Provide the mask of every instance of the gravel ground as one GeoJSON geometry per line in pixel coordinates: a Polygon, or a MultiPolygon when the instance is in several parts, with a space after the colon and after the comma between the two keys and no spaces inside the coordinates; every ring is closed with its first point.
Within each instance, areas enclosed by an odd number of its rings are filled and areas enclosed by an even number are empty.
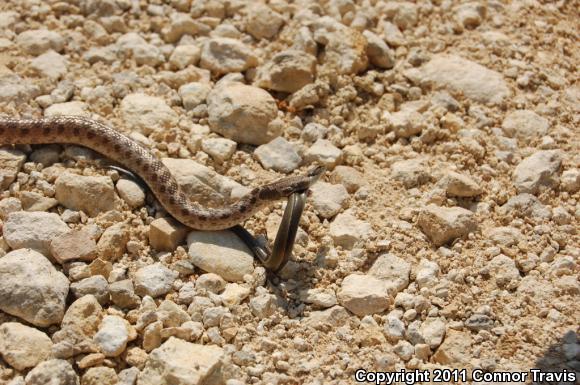
{"type": "MultiPolygon", "coordinates": [[[[233,233],[191,231],[171,219],[149,192],[87,148],[56,144],[0,148],[0,385],[35,385],[352,384],[357,370],[376,371],[460,369],[496,372],[567,371],[580,377],[580,245],[578,232],[580,216],[580,88],[578,84],[578,3],[574,1],[488,1],[418,0],[414,2],[370,0],[291,1],[183,0],[10,0],[0,3],[0,114],[23,117],[82,115],[111,125],[160,156],[192,198],[212,207],[234,201],[254,186],[322,164],[329,170],[311,192],[291,262],[277,276],[267,272],[233,233]]],[[[273,240],[283,209],[282,201],[257,214],[243,225],[250,231],[273,240]]],[[[580,384],[580,380],[545,378],[537,383],[580,384]]]]}

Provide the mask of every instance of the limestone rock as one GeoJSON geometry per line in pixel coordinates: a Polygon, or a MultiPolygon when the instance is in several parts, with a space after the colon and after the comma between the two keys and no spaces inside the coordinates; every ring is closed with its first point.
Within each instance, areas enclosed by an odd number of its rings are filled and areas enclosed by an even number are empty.
{"type": "Polygon", "coordinates": [[[202,385],[219,374],[224,356],[224,351],[219,347],[212,345],[201,345],[188,342],[172,337],[170,337],[165,343],[150,353],[146,364],[139,376],[137,385],[171,385],[175,384],[190,385],[202,385]]]}
{"type": "Polygon", "coordinates": [[[331,170],[337,165],[341,162],[343,154],[341,150],[335,146],[329,141],[325,139],[318,139],[312,146],[307,149],[305,156],[305,160],[310,163],[317,162],[322,165],[331,170]]]}
{"type": "Polygon", "coordinates": [[[37,29],[35,30],[27,30],[19,34],[16,39],[16,42],[21,49],[26,53],[37,56],[51,49],[55,51],[60,52],[64,48],[65,42],[64,38],[59,34],[57,32],[44,29],[37,29]]]}
{"type": "Polygon", "coordinates": [[[216,75],[221,75],[233,72],[242,72],[250,68],[258,65],[258,59],[253,52],[252,49],[236,39],[226,38],[211,38],[203,45],[200,62],[200,67],[211,71],[216,75]]]}
{"type": "Polygon", "coordinates": [[[118,223],[111,226],[106,229],[101,236],[97,244],[97,254],[102,260],[113,261],[121,257],[124,253],[126,249],[126,246],[129,240],[129,232],[127,226],[123,223],[118,223]]]}
{"type": "Polygon", "coordinates": [[[319,182],[311,187],[311,198],[314,208],[321,217],[326,218],[332,218],[347,206],[349,196],[346,188],[342,185],[335,185],[324,182],[319,182]]]}
{"type": "Polygon", "coordinates": [[[411,264],[391,253],[386,253],[377,258],[367,273],[388,283],[388,290],[390,295],[394,296],[399,292],[405,289],[409,284],[409,277],[411,269],[411,264]]]}
{"type": "Polygon", "coordinates": [[[102,320],[98,331],[94,336],[94,341],[99,347],[100,351],[108,357],[118,357],[125,349],[129,340],[129,336],[128,323],[121,317],[113,315],[107,315],[102,320]]]}
{"type": "Polygon", "coordinates": [[[181,70],[185,68],[190,65],[197,65],[200,59],[201,55],[201,49],[195,45],[189,44],[184,45],[180,45],[175,48],[169,58],[169,63],[174,69],[181,70]]]}
{"type": "Polygon", "coordinates": [[[26,159],[26,155],[22,152],[16,149],[0,148],[0,188],[5,191],[15,179],[26,159]]]}
{"type": "Polygon", "coordinates": [[[469,233],[475,231],[477,227],[477,223],[472,212],[468,210],[458,207],[453,207],[449,208],[436,206],[437,205],[429,205],[420,212],[417,223],[421,229],[432,241],[436,246],[440,246],[458,238],[465,236],[469,233]]]}
{"type": "Polygon", "coordinates": [[[128,179],[120,179],[116,184],[116,189],[119,195],[129,206],[132,209],[138,208],[143,206],[145,202],[145,193],[138,183],[128,179]]]}
{"type": "Polygon", "coordinates": [[[72,283],[70,288],[76,298],[80,298],[86,295],[92,295],[103,305],[109,302],[109,298],[108,283],[106,279],[101,275],[93,275],[93,276],[83,279],[77,282],[72,283]]]}
{"type": "Polygon", "coordinates": [[[500,103],[512,94],[509,87],[500,74],[476,63],[458,56],[443,54],[437,54],[428,62],[420,68],[408,70],[405,74],[413,81],[417,83],[423,83],[430,82],[441,87],[445,87],[454,92],[462,92],[465,96],[478,102],[489,104],[495,104],[500,103]]]}
{"type": "Polygon", "coordinates": [[[185,13],[176,12],[171,14],[168,25],[162,29],[162,35],[165,41],[169,43],[176,43],[185,35],[195,35],[201,30],[203,30],[205,26],[197,21],[192,19],[190,15],[185,13]]]}
{"type": "Polygon", "coordinates": [[[548,120],[538,115],[534,112],[529,110],[516,110],[509,113],[502,122],[502,129],[506,136],[520,140],[524,143],[528,144],[533,140],[548,134],[549,124],[548,120]]]}
{"type": "Polygon", "coordinates": [[[81,383],[83,385],[120,385],[118,381],[118,377],[115,371],[115,369],[102,366],[98,366],[89,368],[82,376],[81,383]]]}
{"type": "Polygon", "coordinates": [[[338,292],[337,297],[340,304],[358,316],[363,316],[371,314],[380,313],[387,309],[391,303],[391,299],[388,292],[388,282],[369,275],[357,274],[352,274],[344,278],[340,289],[338,292]]]}
{"type": "Polygon", "coordinates": [[[482,190],[479,184],[470,177],[466,175],[460,174],[449,170],[446,174],[442,183],[445,187],[447,194],[451,196],[466,197],[473,197],[481,194],[482,190]]]}
{"type": "Polygon", "coordinates": [[[60,359],[52,359],[40,363],[26,375],[25,380],[26,385],[52,384],[65,385],[79,385],[79,378],[71,365],[68,361],[60,359]]]}
{"type": "Polygon", "coordinates": [[[320,311],[314,311],[310,313],[310,315],[302,320],[305,326],[313,327],[314,329],[323,330],[327,330],[332,327],[336,327],[341,326],[348,322],[350,316],[348,312],[344,307],[336,305],[328,309],[320,311]]]}
{"type": "Polygon", "coordinates": [[[148,295],[152,297],[157,297],[168,293],[172,288],[174,280],[178,277],[178,273],[169,269],[160,263],[157,263],[143,267],[135,273],[134,283],[135,281],[135,290],[137,294],[141,296],[148,295]]]}
{"type": "Polygon", "coordinates": [[[72,115],[90,117],[90,113],[88,110],[89,107],[86,103],[78,101],[69,101],[71,102],[55,103],[44,110],[44,116],[49,117],[55,116],[72,115]]]}
{"type": "Polygon", "coordinates": [[[188,231],[186,227],[171,218],[159,218],[151,222],[149,232],[149,244],[155,249],[161,251],[171,251],[175,250],[177,246],[183,242],[188,231]]]}
{"type": "Polygon", "coordinates": [[[225,231],[193,231],[187,236],[188,252],[191,259],[192,263],[204,271],[217,274],[229,281],[242,281],[244,275],[253,273],[253,255],[244,242],[231,231],[223,230],[225,231]]]}
{"type": "Polygon", "coordinates": [[[519,193],[526,193],[535,194],[539,192],[541,188],[550,188],[556,186],[559,182],[559,177],[558,172],[562,162],[561,153],[557,150],[547,150],[545,151],[539,151],[521,161],[515,169],[513,175],[514,183],[519,193]]]}
{"type": "Polygon", "coordinates": [[[212,157],[216,163],[222,163],[231,158],[236,151],[237,143],[229,139],[223,138],[210,138],[202,140],[202,150],[212,157]]]}
{"type": "Polygon", "coordinates": [[[50,252],[57,262],[61,264],[67,263],[75,260],[90,261],[94,260],[97,256],[96,242],[88,233],[87,231],[69,231],[54,237],[50,243],[50,252]]]}
{"type": "Polygon", "coordinates": [[[271,169],[278,172],[289,173],[298,168],[302,160],[292,144],[282,137],[278,137],[268,143],[261,145],[254,151],[254,155],[260,162],[265,169],[271,169]]]}
{"type": "Polygon", "coordinates": [[[10,252],[0,259],[0,310],[23,319],[36,326],[45,327],[62,322],[65,309],[65,302],[69,287],[69,281],[64,275],[56,270],[53,266],[42,254],[28,249],[23,249],[10,252]]]}
{"type": "Polygon", "coordinates": [[[59,176],[55,182],[56,198],[63,206],[75,210],[82,210],[91,216],[95,216],[101,212],[113,210],[115,207],[115,201],[116,195],[112,181],[109,177],[101,176],[87,176],[72,174],[67,172],[59,176]]]}
{"type": "Polygon", "coordinates": [[[156,97],[150,96],[140,93],[135,93],[125,96],[121,102],[120,109],[121,115],[127,129],[143,133],[144,135],[148,135],[154,131],[161,131],[177,125],[178,117],[176,113],[167,105],[163,99],[156,97]]]}
{"type": "Polygon", "coordinates": [[[245,30],[256,39],[269,38],[273,37],[278,31],[284,23],[284,19],[279,13],[272,10],[268,5],[259,3],[249,3],[247,10],[245,30]]]}
{"type": "Polygon", "coordinates": [[[7,244],[13,249],[28,248],[36,250],[45,255],[50,257],[50,244],[52,239],[70,231],[68,226],[63,222],[57,214],[42,212],[27,212],[22,211],[12,213],[9,215],[3,227],[3,234],[7,244]]]}
{"type": "Polygon", "coordinates": [[[445,339],[432,358],[435,363],[451,366],[456,365],[466,364],[469,362],[471,355],[472,338],[469,332],[450,330],[446,334],[445,339]]]}
{"type": "Polygon", "coordinates": [[[330,180],[335,183],[341,183],[346,189],[350,193],[354,193],[361,187],[367,184],[362,173],[351,167],[347,166],[337,166],[333,171],[330,176],[330,180]]]}
{"type": "Polygon", "coordinates": [[[510,213],[515,216],[525,217],[529,217],[537,220],[542,219],[549,219],[552,215],[551,210],[545,206],[534,195],[523,193],[510,198],[501,208],[499,212],[503,214],[510,213]]]}
{"type": "Polygon", "coordinates": [[[521,278],[519,270],[518,270],[514,261],[506,255],[500,254],[495,257],[489,262],[488,267],[489,270],[498,287],[509,289],[513,289],[517,287],[521,278]]]}
{"type": "Polygon", "coordinates": [[[240,143],[247,143],[257,145],[266,143],[281,134],[282,126],[276,122],[277,108],[274,98],[267,92],[259,88],[235,83],[215,88],[208,96],[208,103],[209,123],[211,130],[225,137],[240,143]]]}
{"type": "Polygon", "coordinates": [[[408,189],[425,183],[430,179],[430,175],[427,170],[427,168],[422,159],[411,159],[394,162],[391,166],[392,174],[394,179],[399,181],[408,189]]]}
{"type": "Polygon", "coordinates": [[[259,87],[282,92],[292,93],[313,82],[316,74],[316,57],[302,51],[292,50],[286,50],[274,55],[271,60],[259,68],[256,82],[254,83],[259,87]]]}
{"type": "Polygon", "coordinates": [[[395,55],[393,51],[388,46],[382,38],[370,31],[367,30],[363,31],[363,35],[366,39],[368,44],[366,53],[371,63],[375,66],[380,68],[389,69],[394,67],[395,61],[395,55]]]}
{"type": "Polygon", "coordinates": [[[337,215],[330,225],[330,234],[333,239],[335,244],[347,249],[353,248],[357,242],[366,240],[371,235],[372,229],[371,225],[367,222],[357,219],[353,214],[347,211],[338,215],[337,215]]]}
{"type": "Polygon", "coordinates": [[[109,285],[109,291],[112,302],[116,305],[121,308],[132,309],[138,306],[140,302],[140,299],[135,293],[132,279],[126,279],[124,280],[114,282],[109,285]]]}
{"type": "Polygon", "coordinates": [[[23,371],[28,368],[32,368],[49,357],[51,353],[52,343],[51,339],[43,332],[34,328],[15,322],[7,322],[0,325],[0,356],[12,367],[19,371],[23,371]]]}
{"type": "Polygon", "coordinates": [[[426,126],[425,120],[421,113],[411,109],[405,109],[392,113],[384,112],[381,118],[391,129],[397,137],[408,138],[412,136],[420,134],[426,126]]]}
{"type": "Polygon", "coordinates": [[[43,77],[54,79],[62,78],[67,72],[68,62],[66,58],[53,50],[44,53],[30,61],[30,67],[34,72],[43,77]]]}
{"type": "Polygon", "coordinates": [[[207,97],[211,90],[211,86],[207,84],[198,82],[192,82],[183,85],[179,87],[178,93],[182,100],[183,107],[187,110],[192,110],[201,104],[207,103],[206,102],[207,97]]]}

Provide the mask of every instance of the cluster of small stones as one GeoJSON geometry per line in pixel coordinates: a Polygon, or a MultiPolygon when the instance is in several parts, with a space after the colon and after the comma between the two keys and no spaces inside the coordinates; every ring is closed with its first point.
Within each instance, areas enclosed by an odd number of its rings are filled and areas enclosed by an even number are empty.
{"type": "MultiPolygon", "coordinates": [[[[102,163],[98,154],[79,146],[49,145],[0,148],[0,385],[40,385],[351,384],[356,368],[385,371],[442,368],[518,371],[533,367],[580,372],[579,164],[580,89],[575,82],[578,53],[575,2],[495,1],[271,1],[199,1],[77,0],[64,2],[11,1],[0,4],[0,114],[16,116],[80,115],[96,118],[119,129],[160,157],[194,200],[219,207],[240,197],[254,185],[322,163],[329,171],[312,190],[297,239],[293,259],[277,277],[269,277],[242,242],[230,232],[193,232],[171,219],[140,184],[102,163]]],[[[281,202],[261,212],[244,225],[252,231],[274,238],[283,207],[281,202]]]]}

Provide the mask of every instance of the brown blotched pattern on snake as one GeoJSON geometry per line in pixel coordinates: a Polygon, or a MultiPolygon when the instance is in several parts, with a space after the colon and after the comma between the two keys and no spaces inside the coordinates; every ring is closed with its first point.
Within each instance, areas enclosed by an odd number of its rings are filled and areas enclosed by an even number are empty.
{"type": "Polygon", "coordinates": [[[318,168],[303,176],[295,176],[284,178],[256,188],[236,202],[223,208],[207,208],[189,200],[165,165],[146,149],[119,132],[97,121],[77,116],[56,117],[35,119],[22,119],[6,117],[0,117],[0,144],[38,144],[61,143],[85,146],[121,164],[141,177],[162,205],[175,219],[192,228],[202,230],[217,230],[229,228],[242,222],[271,202],[287,197],[295,192],[306,190],[317,180],[323,170],[318,168]]]}

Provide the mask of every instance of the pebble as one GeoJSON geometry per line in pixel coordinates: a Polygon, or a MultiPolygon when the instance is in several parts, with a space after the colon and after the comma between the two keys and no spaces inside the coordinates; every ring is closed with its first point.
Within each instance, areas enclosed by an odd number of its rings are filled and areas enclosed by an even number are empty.
{"type": "Polygon", "coordinates": [[[121,222],[107,228],[102,234],[97,243],[97,254],[100,259],[107,261],[113,261],[122,257],[126,250],[126,246],[129,240],[129,232],[127,226],[121,222]]]}
{"type": "Polygon", "coordinates": [[[417,223],[420,228],[431,240],[437,246],[441,246],[455,239],[463,237],[477,229],[478,224],[472,212],[460,207],[442,207],[431,204],[420,211],[418,218],[417,223]]]}
{"type": "Polygon", "coordinates": [[[115,186],[117,192],[122,199],[128,204],[131,209],[142,207],[145,203],[145,193],[139,184],[131,180],[127,179],[119,179],[115,186]]]}
{"type": "Polygon", "coordinates": [[[495,243],[502,246],[506,247],[510,247],[515,245],[525,238],[519,229],[512,227],[497,227],[491,229],[486,232],[486,236],[490,239],[495,243]]]}
{"type": "Polygon", "coordinates": [[[47,211],[52,208],[59,204],[56,199],[43,196],[42,194],[27,191],[23,191],[20,195],[20,199],[22,203],[22,208],[26,211],[47,211]]]}
{"type": "Polygon", "coordinates": [[[161,33],[166,43],[176,43],[185,35],[193,36],[206,29],[208,27],[196,20],[194,20],[188,13],[175,12],[170,15],[170,19],[168,25],[162,29],[161,33]]]}
{"type": "Polygon", "coordinates": [[[511,198],[501,207],[500,212],[504,214],[510,213],[514,216],[530,217],[537,220],[540,219],[550,219],[552,215],[551,210],[545,206],[533,195],[525,193],[521,193],[511,198]]]}
{"type": "Polygon", "coordinates": [[[347,27],[331,18],[327,16],[323,16],[317,20],[311,25],[314,30],[314,37],[315,41],[324,45],[323,64],[328,68],[327,71],[334,71],[339,74],[356,74],[365,70],[368,64],[367,51],[367,41],[363,35],[357,30],[347,27]]]}
{"type": "Polygon", "coordinates": [[[249,306],[251,311],[254,316],[261,319],[268,318],[276,312],[277,308],[277,303],[276,296],[272,294],[262,294],[250,298],[249,306]]]}
{"type": "Polygon", "coordinates": [[[434,363],[445,365],[456,365],[465,364],[469,362],[471,356],[471,352],[473,341],[470,333],[465,331],[460,331],[449,329],[446,334],[444,341],[433,355],[432,359],[434,363]]]}
{"type": "Polygon", "coordinates": [[[168,293],[172,289],[173,283],[178,276],[178,273],[170,269],[159,263],[154,263],[154,264],[143,267],[136,272],[134,277],[135,291],[138,295],[143,296],[148,295],[155,298],[168,293]]]}
{"type": "Polygon", "coordinates": [[[134,32],[130,32],[120,36],[116,43],[117,46],[121,52],[125,53],[133,59],[138,66],[147,65],[153,67],[155,67],[165,62],[165,58],[160,50],[155,45],[147,43],[141,36],[134,32]]]}
{"type": "Polygon", "coordinates": [[[310,191],[311,193],[310,198],[313,206],[317,213],[323,218],[332,218],[348,205],[349,194],[344,186],[340,184],[332,184],[324,182],[318,182],[311,187],[310,191]]]}
{"type": "Polygon", "coordinates": [[[68,361],[60,359],[49,359],[51,360],[44,361],[39,364],[26,375],[25,380],[26,385],[56,384],[61,385],[79,385],[79,378],[71,365],[68,361]]]}
{"type": "Polygon", "coordinates": [[[13,74],[0,76],[0,102],[4,102],[9,103],[9,102],[22,103],[29,100],[32,100],[40,94],[40,88],[28,81],[24,80],[20,76],[13,74]]]}
{"type": "Polygon", "coordinates": [[[312,288],[300,292],[300,300],[311,305],[316,308],[329,308],[337,305],[337,298],[335,293],[332,289],[312,288]]]}
{"type": "Polygon", "coordinates": [[[409,361],[412,357],[414,353],[414,348],[412,344],[405,340],[400,340],[393,348],[393,352],[398,355],[400,359],[404,361],[409,361]]]}
{"type": "Polygon", "coordinates": [[[91,367],[82,375],[81,382],[84,385],[118,385],[118,378],[115,369],[101,366],[96,367],[91,367]]]}
{"type": "Polygon", "coordinates": [[[26,159],[26,155],[22,152],[18,150],[14,149],[0,148],[0,188],[3,190],[7,190],[11,183],[15,180],[18,173],[21,169],[26,159]]]}
{"type": "Polygon", "coordinates": [[[244,275],[250,274],[254,271],[253,262],[253,254],[242,240],[230,231],[225,230],[223,231],[193,231],[189,233],[187,237],[188,253],[193,264],[203,270],[209,273],[214,273],[231,282],[239,281],[243,281],[244,275]]]}
{"type": "Polygon", "coordinates": [[[226,282],[220,275],[212,273],[207,273],[199,276],[195,283],[196,283],[196,288],[205,290],[215,294],[221,293],[226,287],[226,282]]]}
{"type": "Polygon", "coordinates": [[[447,171],[442,183],[445,188],[447,195],[451,196],[464,197],[474,197],[479,195],[483,192],[480,183],[478,183],[469,176],[457,173],[452,171],[447,171]]]}
{"type": "Polygon", "coordinates": [[[440,268],[436,262],[425,259],[421,259],[416,271],[416,276],[415,280],[420,288],[427,287],[431,287],[435,286],[438,282],[438,277],[440,272],[440,268]]]}
{"type": "Polygon", "coordinates": [[[181,98],[183,106],[185,110],[189,111],[193,110],[200,105],[206,103],[206,100],[211,90],[211,86],[207,84],[199,82],[190,82],[192,83],[187,83],[179,87],[178,93],[181,98]]]}
{"type": "Polygon", "coordinates": [[[562,189],[571,193],[574,193],[580,190],[580,169],[568,169],[563,172],[561,178],[560,182],[562,189]]]}
{"type": "Polygon", "coordinates": [[[444,320],[440,318],[430,318],[425,319],[421,324],[420,329],[420,333],[424,339],[426,344],[433,350],[437,349],[444,339],[446,331],[446,324],[444,320]]]}
{"type": "Polygon", "coordinates": [[[106,305],[109,301],[109,297],[108,282],[103,276],[99,275],[95,275],[71,284],[70,288],[72,292],[76,298],[80,298],[86,295],[93,295],[98,301],[102,305],[106,305]]]}
{"type": "Polygon", "coordinates": [[[245,30],[256,39],[272,38],[284,24],[284,18],[277,12],[271,9],[268,5],[259,3],[250,3],[246,9],[245,30]]]}
{"type": "Polygon", "coordinates": [[[41,254],[29,249],[13,250],[0,259],[0,310],[18,317],[36,326],[44,327],[61,322],[65,309],[65,301],[69,288],[69,281],[63,274],[56,270],[52,264],[41,254]],[[26,302],[26,306],[21,305],[26,302]]]}
{"type": "Polygon", "coordinates": [[[367,50],[366,52],[370,62],[375,66],[380,68],[389,69],[394,67],[395,63],[395,54],[381,37],[370,31],[367,30],[363,31],[363,35],[367,41],[367,50]]]}
{"type": "Polygon", "coordinates": [[[102,212],[113,210],[115,207],[116,193],[111,178],[104,176],[84,176],[65,172],[59,176],[55,182],[56,195],[55,196],[59,203],[68,208],[74,210],[81,210],[91,216],[95,216],[102,212]]]}
{"type": "Polygon", "coordinates": [[[15,369],[21,372],[28,368],[32,368],[49,358],[51,354],[52,342],[50,338],[43,332],[34,328],[15,322],[6,322],[0,325],[0,355],[6,363],[15,369]]]}
{"type": "Polygon", "coordinates": [[[125,279],[119,281],[113,282],[109,284],[109,290],[111,301],[117,306],[123,309],[132,309],[138,307],[140,303],[140,299],[135,293],[132,279],[125,279]]]}
{"type": "Polygon", "coordinates": [[[413,68],[405,72],[405,75],[415,83],[421,83],[430,82],[437,86],[444,87],[454,92],[461,92],[467,97],[477,102],[488,104],[496,104],[500,103],[510,96],[511,92],[502,75],[479,64],[455,55],[437,54],[428,62],[420,68],[413,68]]]}
{"type": "Polygon", "coordinates": [[[6,242],[12,249],[31,248],[47,256],[51,256],[50,247],[52,239],[70,231],[68,226],[63,222],[57,214],[42,212],[30,212],[21,211],[11,213],[7,218],[3,227],[3,234],[6,242]]]}
{"type": "Polygon", "coordinates": [[[303,318],[301,322],[306,326],[308,326],[318,330],[327,330],[332,327],[338,327],[343,325],[349,321],[350,317],[348,311],[344,307],[337,305],[325,310],[311,312],[309,316],[305,318],[303,318]]]}
{"type": "Polygon", "coordinates": [[[94,341],[98,346],[100,351],[107,357],[116,357],[120,355],[124,352],[129,341],[129,336],[128,323],[121,317],[114,315],[105,315],[103,318],[97,332],[94,336],[94,341]]]}
{"type": "Polygon", "coordinates": [[[189,229],[184,226],[172,218],[158,218],[151,222],[149,228],[149,243],[154,250],[163,251],[173,251],[184,241],[189,229]]]}
{"type": "Polygon", "coordinates": [[[329,141],[325,139],[319,139],[306,150],[305,157],[306,162],[311,163],[316,162],[330,170],[331,170],[341,162],[343,154],[341,150],[335,146],[329,141]]]}
{"type": "Polygon", "coordinates": [[[383,27],[383,35],[386,41],[390,46],[394,47],[405,46],[406,44],[406,40],[403,34],[397,25],[387,21],[382,23],[383,27]]]}
{"type": "Polygon", "coordinates": [[[527,110],[516,110],[507,114],[502,123],[501,127],[505,135],[511,138],[516,138],[523,143],[528,144],[532,141],[545,135],[548,133],[549,125],[548,120],[540,116],[533,111],[527,110]]]}
{"type": "Polygon", "coordinates": [[[485,18],[487,9],[485,5],[480,4],[476,2],[472,2],[468,3],[462,4],[454,8],[454,16],[458,23],[464,27],[470,29],[474,29],[480,25],[485,18]]]}
{"type": "Polygon", "coordinates": [[[421,113],[410,109],[404,109],[399,111],[391,113],[387,111],[383,112],[381,119],[394,133],[396,137],[407,138],[421,133],[426,126],[425,121],[421,113]]]}
{"type": "Polygon", "coordinates": [[[494,326],[494,321],[488,315],[475,313],[476,314],[471,315],[468,319],[464,321],[465,326],[472,331],[478,332],[482,330],[491,330],[494,326]]]}
{"type": "Polygon", "coordinates": [[[521,278],[520,273],[514,261],[506,255],[500,254],[495,257],[488,263],[487,268],[489,271],[490,275],[493,279],[498,287],[511,290],[517,287],[521,278]]]}
{"type": "Polygon", "coordinates": [[[163,99],[141,93],[133,93],[124,97],[120,104],[120,114],[127,129],[133,131],[148,135],[155,131],[162,131],[176,126],[178,121],[177,113],[170,108],[163,99]]]}
{"type": "Polygon", "coordinates": [[[205,345],[195,344],[172,337],[170,337],[165,343],[151,352],[145,366],[139,375],[138,380],[139,385],[177,384],[190,385],[196,384],[201,385],[209,377],[213,374],[217,374],[222,366],[222,362],[225,358],[223,349],[214,345],[205,345]]]}
{"type": "Polygon", "coordinates": [[[232,83],[215,88],[210,93],[208,97],[208,104],[209,124],[212,131],[240,143],[259,145],[269,142],[281,134],[283,126],[277,121],[277,107],[274,98],[266,91],[259,88],[236,83],[232,83]]]}
{"type": "Polygon", "coordinates": [[[53,50],[50,50],[31,60],[30,61],[30,67],[34,72],[40,76],[55,79],[62,78],[67,72],[68,66],[68,62],[66,58],[53,50]]]}
{"type": "Polygon", "coordinates": [[[298,91],[306,85],[314,82],[316,73],[316,58],[312,55],[302,51],[294,50],[290,49],[285,51],[280,52],[273,56],[272,59],[258,69],[257,79],[255,80],[254,84],[259,87],[276,91],[291,93],[298,91]]]}
{"type": "Polygon", "coordinates": [[[242,72],[258,65],[258,59],[251,48],[238,40],[229,38],[218,38],[209,38],[204,44],[202,48],[199,66],[205,69],[210,70],[213,74],[218,76],[230,73],[242,72]]]}
{"type": "Polygon", "coordinates": [[[354,193],[360,188],[368,184],[364,179],[364,175],[352,167],[346,166],[336,166],[330,176],[330,181],[342,184],[350,194],[354,193]]]}
{"type": "Polygon", "coordinates": [[[292,144],[282,137],[277,137],[271,141],[256,148],[254,155],[265,169],[271,169],[278,172],[289,173],[298,168],[302,160],[301,156],[297,152],[292,144]]]}
{"type": "Polygon", "coordinates": [[[388,282],[369,275],[357,274],[351,274],[345,277],[337,294],[337,297],[340,304],[350,311],[359,316],[363,316],[371,314],[380,313],[387,309],[391,303],[391,299],[388,293],[389,286],[388,282]]]}
{"type": "Polygon", "coordinates": [[[83,102],[77,101],[70,101],[72,102],[55,103],[44,110],[44,116],[48,117],[70,115],[90,117],[89,108],[87,104],[83,102]]]}
{"type": "Polygon", "coordinates": [[[372,276],[380,279],[388,283],[389,288],[388,289],[390,295],[394,296],[399,292],[405,289],[409,284],[409,279],[411,270],[411,266],[409,263],[395,255],[390,253],[386,253],[379,256],[372,265],[368,272],[372,276]]]}
{"type": "Polygon", "coordinates": [[[191,321],[191,318],[187,312],[180,307],[180,306],[169,300],[164,300],[159,306],[156,313],[161,321],[162,321],[165,328],[174,327],[178,327],[187,322],[191,321]]]}
{"type": "Polygon", "coordinates": [[[16,42],[20,49],[21,49],[26,53],[32,55],[37,56],[49,50],[53,50],[57,52],[61,52],[65,45],[65,40],[61,35],[56,32],[45,29],[29,29],[19,34],[16,38],[16,42]]]}
{"type": "Polygon", "coordinates": [[[425,183],[430,179],[430,175],[426,166],[424,163],[423,159],[411,159],[407,160],[403,160],[395,162],[391,165],[391,173],[394,179],[401,182],[406,189],[407,189],[421,185],[425,183]]]}
{"type": "Polygon", "coordinates": [[[113,63],[117,60],[117,51],[115,45],[100,47],[92,47],[87,50],[83,55],[83,59],[92,65],[100,62],[109,65],[113,63]]]}
{"type": "Polygon", "coordinates": [[[330,225],[330,234],[336,246],[341,246],[346,249],[352,249],[358,242],[366,240],[370,237],[372,230],[371,225],[367,222],[357,219],[349,210],[337,215],[330,225]]]}
{"type": "Polygon", "coordinates": [[[97,257],[96,241],[91,237],[87,231],[76,231],[68,231],[54,237],[50,243],[50,253],[58,263],[63,264],[77,260],[90,262],[97,257]]]}
{"type": "Polygon", "coordinates": [[[536,152],[520,162],[513,172],[513,177],[514,183],[519,193],[526,193],[535,194],[544,188],[551,188],[557,186],[559,182],[559,177],[558,173],[562,163],[562,156],[560,151],[556,150],[545,150],[536,152]]]}
{"type": "Polygon", "coordinates": [[[4,222],[11,213],[17,212],[22,210],[22,206],[21,202],[18,198],[12,197],[8,197],[0,200],[0,217],[4,222]]]}
{"type": "Polygon", "coordinates": [[[230,159],[236,151],[237,143],[232,140],[224,138],[206,138],[208,139],[203,139],[201,144],[202,150],[212,157],[214,161],[220,164],[230,159]]]}
{"type": "Polygon", "coordinates": [[[191,65],[198,65],[201,55],[201,49],[195,45],[191,44],[186,44],[175,47],[169,58],[169,63],[172,68],[177,70],[181,70],[191,65]]]}

